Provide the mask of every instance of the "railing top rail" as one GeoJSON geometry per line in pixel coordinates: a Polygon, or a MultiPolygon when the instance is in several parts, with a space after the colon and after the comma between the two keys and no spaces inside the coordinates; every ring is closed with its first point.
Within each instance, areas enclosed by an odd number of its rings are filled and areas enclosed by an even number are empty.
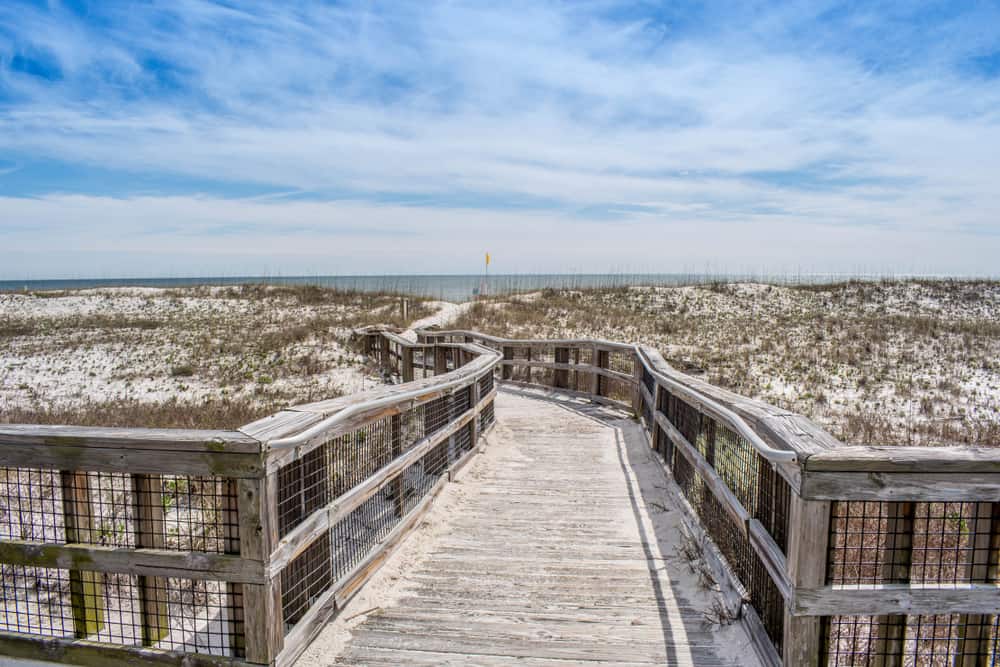
{"type": "Polygon", "coordinates": [[[68,425],[3,424],[0,427],[0,445],[31,445],[61,447],[98,448],[126,448],[183,452],[205,452],[258,453],[261,449],[260,441],[237,430],[214,430],[80,426],[68,425]]]}
{"type": "Polygon", "coordinates": [[[796,463],[798,456],[792,449],[781,449],[773,447],[764,441],[740,416],[709,397],[660,372],[652,362],[653,357],[662,365],[667,365],[660,354],[654,350],[641,348],[640,346],[595,339],[549,340],[515,340],[481,334],[476,332],[459,330],[451,331],[439,331],[419,330],[417,334],[428,335],[463,335],[490,341],[502,345],[522,344],[557,345],[565,344],[580,345],[593,345],[633,352],[646,369],[662,383],[685,395],[690,400],[722,421],[730,425],[734,430],[747,439],[760,454],[773,463],[796,463]]]}
{"type": "Polygon", "coordinates": [[[501,355],[494,350],[480,345],[470,344],[458,344],[455,346],[476,353],[477,357],[464,366],[439,376],[398,385],[387,391],[383,390],[352,395],[350,404],[293,435],[268,439],[266,445],[269,450],[274,451],[309,445],[321,439],[325,439],[330,432],[357,415],[371,413],[400,404],[425,400],[437,393],[445,392],[468,383],[470,379],[489,369],[501,359],[501,355]]]}
{"type": "Polygon", "coordinates": [[[558,346],[562,345],[579,346],[594,346],[629,351],[634,349],[634,345],[601,339],[582,338],[576,339],[510,339],[467,330],[451,330],[419,329],[415,331],[420,336],[468,336],[501,345],[523,346],[532,345],[558,346]]]}

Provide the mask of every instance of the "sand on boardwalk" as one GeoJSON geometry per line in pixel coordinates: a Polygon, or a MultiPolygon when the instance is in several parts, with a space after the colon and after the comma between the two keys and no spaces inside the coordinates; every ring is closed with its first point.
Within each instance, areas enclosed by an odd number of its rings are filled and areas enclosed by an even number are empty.
{"type": "MultiPolygon", "coordinates": [[[[390,608],[413,591],[417,585],[406,577],[428,559],[438,539],[448,535],[451,528],[450,518],[462,511],[462,506],[488,485],[494,484],[492,473],[500,459],[515,446],[510,429],[505,426],[502,416],[504,410],[517,410],[518,420],[536,418],[540,424],[551,417],[552,406],[545,400],[546,392],[527,390],[543,399],[521,397],[502,389],[498,399],[498,419],[495,427],[485,439],[485,448],[461,473],[455,482],[445,485],[423,519],[379,570],[324,628],[295,664],[299,667],[322,667],[333,665],[349,644],[354,630],[372,614],[390,608]]],[[[628,481],[644,508],[642,519],[656,536],[658,551],[666,563],[669,585],[673,592],[705,610],[709,614],[718,595],[715,591],[704,588],[694,566],[681,551],[684,530],[680,516],[681,510],[664,490],[665,485],[672,484],[662,465],[652,454],[644,434],[636,421],[624,417],[608,422],[608,427],[618,432],[618,438],[609,438],[609,447],[619,447],[628,469],[628,481]]],[[[724,663],[755,667],[758,663],[749,639],[739,624],[718,625],[707,623],[724,663]]],[[[623,514],[622,521],[637,521],[630,510],[623,514]]]]}

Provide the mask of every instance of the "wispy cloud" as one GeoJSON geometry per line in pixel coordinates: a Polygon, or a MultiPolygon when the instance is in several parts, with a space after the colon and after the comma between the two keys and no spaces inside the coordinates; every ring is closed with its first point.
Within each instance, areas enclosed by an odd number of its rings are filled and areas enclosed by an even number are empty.
{"type": "MultiPolygon", "coordinates": [[[[651,250],[684,239],[692,249],[684,261],[878,268],[993,272],[1000,204],[996,186],[1000,159],[1000,11],[988,5],[886,3],[844,7],[832,3],[704,4],[530,2],[495,7],[451,2],[226,4],[177,0],[131,8],[108,2],[85,7],[10,3],[0,6],[0,152],[26,167],[18,178],[0,174],[0,233],[29,219],[123,233],[149,224],[152,202],[173,212],[186,240],[243,237],[249,258],[262,236],[282,237],[289,253],[311,253],[311,241],[333,237],[376,270],[419,270],[421,261],[403,251],[393,262],[360,229],[410,230],[437,261],[451,256],[457,228],[470,245],[499,236],[496,225],[549,230],[553,238],[571,239],[599,224],[612,229],[597,255],[607,265],[633,261],[655,271],[672,269],[651,250]],[[740,230],[708,244],[697,241],[697,225],[740,230]],[[876,236],[883,245],[907,250],[874,256],[861,246],[876,236]],[[812,239],[832,235],[853,240],[815,251],[812,239]],[[643,253],[622,225],[643,231],[643,253]],[[113,211],[114,231],[92,217],[113,211]],[[304,215],[311,220],[289,233],[288,221],[304,215]],[[765,250],[751,239],[777,239],[765,250]]],[[[585,268],[594,259],[583,244],[563,243],[518,270],[585,268]]],[[[72,266],[87,273],[83,253],[72,266]]]]}

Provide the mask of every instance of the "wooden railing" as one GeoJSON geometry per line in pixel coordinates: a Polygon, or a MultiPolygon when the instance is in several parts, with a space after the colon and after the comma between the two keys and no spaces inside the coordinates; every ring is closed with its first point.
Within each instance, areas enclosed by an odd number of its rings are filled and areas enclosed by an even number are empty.
{"type": "Polygon", "coordinates": [[[805,418],[717,388],[675,371],[651,348],[593,340],[517,341],[463,331],[421,331],[416,343],[388,331],[370,330],[361,333],[368,355],[404,384],[290,409],[231,432],[24,426],[0,426],[0,560],[4,591],[0,654],[87,664],[130,664],[138,658],[165,664],[291,664],[319,629],[382,563],[492,426],[495,371],[503,382],[552,388],[633,411],[674,480],[689,532],[701,547],[729,612],[745,626],[764,662],[777,665],[992,665],[999,659],[1000,451],[974,448],[850,447],[836,440],[805,418]]]}
{"type": "Polygon", "coordinates": [[[491,347],[500,353],[503,380],[559,389],[630,409],[643,423],[651,445],[674,477],[690,534],[699,541],[731,614],[742,621],[766,665],[1000,665],[1000,449],[969,447],[912,448],[847,446],[799,415],[725,391],[672,369],[653,348],[590,340],[512,340],[466,331],[423,331],[418,338],[424,343],[469,342],[491,347]]]}
{"type": "Polygon", "coordinates": [[[477,345],[406,345],[402,355],[432,361],[418,381],[292,408],[234,431],[199,431],[0,425],[0,567],[3,585],[0,655],[81,664],[126,664],[291,665],[326,620],[366,581],[413,526],[441,488],[469,458],[493,422],[494,372],[501,355],[477,345]]]}

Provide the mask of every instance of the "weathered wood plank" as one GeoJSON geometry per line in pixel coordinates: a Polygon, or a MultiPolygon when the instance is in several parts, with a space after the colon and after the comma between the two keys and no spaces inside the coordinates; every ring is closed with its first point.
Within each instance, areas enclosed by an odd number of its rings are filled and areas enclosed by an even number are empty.
{"type": "Polygon", "coordinates": [[[791,586],[795,588],[794,601],[786,600],[784,624],[783,653],[783,667],[818,667],[822,642],[820,618],[796,615],[800,590],[805,587],[822,585],[826,579],[826,565],[830,518],[830,502],[805,500],[793,494],[789,503],[788,526],[787,571],[791,586]]]}
{"type": "Polygon", "coordinates": [[[169,651],[81,640],[39,637],[4,631],[0,631],[0,655],[14,659],[38,660],[89,667],[134,667],[138,664],[147,665],[161,665],[167,667],[252,667],[249,662],[227,657],[169,651]]]}
{"type": "Polygon", "coordinates": [[[945,447],[861,446],[843,446],[811,455],[802,463],[807,471],[913,473],[1000,473],[1000,448],[963,446],[945,447]]]}
{"type": "Polygon", "coordinates": [[[994,502],[1000,501],[1000,473],[984,473],[888,472],[851,472],[803,471],[801,486],[801,497],[817,500],[915,501],[994,502]]]}
{"type": "Polygon", "coordinates": [[[803,587],[796,589],[794,611],[799,616],[850,615],[934,614],[933,615],[970,613],[983,614],[1000,614],[1000,584],[912,584],[897,584],[803,587]]]}
{"type": "Polygon", "coordinates": [[[91,572],[115,572],[164,577],[203,578],[239,582],[261,582],[266,578],[262,562],[235,555],[161,549],[132,549],[92,544],[58,544],[13,540],[0,541],[0,562],[13,564],[67,569],[84,567],[91,572]]]}
{"type": "Polygon", "coordinates": [[[263,467],[260,454],[199,451],[179,452],[162,449],[149,449],[114,447],[24,444],[0,444],[0,461],[3,465],[12,467],[124,473],[190,475],[214,475],[237,478],[251,478],[260,476],[263,467]]]}
{"type": "Polygon", "coordinates": [[[0,424],[0,448],[10,445],[34,445],[39,446],[84,448],[162,450],[170,452],[260,453],[260,443],[255,439],[239,431],[212,430],[91,427],[64,425],[34,425],[0,424]]]}

